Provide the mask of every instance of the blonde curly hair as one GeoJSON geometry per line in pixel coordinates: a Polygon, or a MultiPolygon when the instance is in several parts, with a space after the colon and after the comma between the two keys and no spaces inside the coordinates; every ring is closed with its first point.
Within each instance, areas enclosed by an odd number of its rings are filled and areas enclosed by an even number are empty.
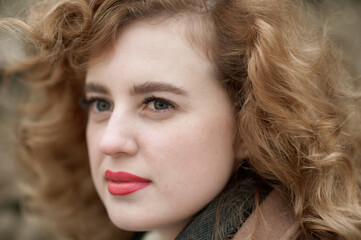
{"type": "Polygon", "coordinates": [[[249,163],[256,173],[275,187],[281,189],[292,201],[295,215],[300,221],[302,229],[301,239],[361,239],[360,175],[361,135],[360,94],[356,91],[358,84],[347,71],[340,55],[322,29],[312,26],[305,14],[304,1],[280,0],[221,0],[217,1],[159,0],[63,0],[54,2],[46,1],[33,7],[27,23],[9,19],[1,21],[1,26],[13,31],[22,30],[30,57],[20,65],[11,68],[8,72],[22,72],[28,83],[31,101],[26,103],[19,131],[19,162],[23,167],[30,208],[35,209],[55,223],[58,229],[75,239],[129,239],[130,233],[126,233],[112,226],[91,182],[85,139],[86,115],[77,104],[83,93],[83,86],[89,57],[111,50],[120,30],[129,23],[141,19],[168,19],[177,16],[184,16],[186,26],[184,34],[191,44],[205,52],[215,65],[219,79],[227,90],[234,104],[235,116],[238,122],[238,139],[244,142],[250,154],[249,163]]]}

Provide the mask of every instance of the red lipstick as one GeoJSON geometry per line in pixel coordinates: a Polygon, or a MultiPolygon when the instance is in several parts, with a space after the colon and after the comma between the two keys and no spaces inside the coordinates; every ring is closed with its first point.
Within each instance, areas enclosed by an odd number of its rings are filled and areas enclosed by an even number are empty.
{"type": "Polygon", "coordinates": [[[113,195],[127,195],[139,190],[140,190],[148,186],[151,182],[150,180],[131,174],[127,172],[113,172],[109,170],[106,170],[105,175],[108,180],[108,191],[113,195]]]}

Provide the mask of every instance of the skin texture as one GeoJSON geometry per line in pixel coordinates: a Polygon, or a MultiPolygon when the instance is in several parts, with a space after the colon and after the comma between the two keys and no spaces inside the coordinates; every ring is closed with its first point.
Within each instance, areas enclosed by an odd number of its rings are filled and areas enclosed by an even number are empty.
{"type": "Polygon", "coordinates": [[[235,126],[232,106],[225,91],[215,77],[212,65],[208,58],[200,52],[191,47],[183,37],[173,31],[177,24],[164,21],[153,25],[143,22],[135,22],[122,31],[111,54],[91,59],[86,80],[86,98],[90,100],[87,139],[92,175],[97,191],[105,206],[112,222],[119,228],[132,231],[149,230],[157,231],[167,239],[173,239],[196,213],[209,203],[224,187],[232,174],[236,157],[234,149],[234,140],[235,126]],[[124,171],[151,180],[151,185],[128,195],[118,196],[109,193],[105,173],[107,169],[114,171],[124,171]],[[145,101],[150,97],[162,98],[167,100],[145,101]],[[164,84],[156,89],[154,89],[154,82],[164,84]]]}

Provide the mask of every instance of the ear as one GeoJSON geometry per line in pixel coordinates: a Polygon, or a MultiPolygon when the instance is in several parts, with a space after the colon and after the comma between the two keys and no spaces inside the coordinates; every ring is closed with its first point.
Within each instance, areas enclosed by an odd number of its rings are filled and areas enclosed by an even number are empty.
{"type": "Polygon", "coordinates": [[[245,145],[243,141],[240,141],[235,148],[235,156],[237,160],[243,160],[249,158],[249,152],[245,145]]]}

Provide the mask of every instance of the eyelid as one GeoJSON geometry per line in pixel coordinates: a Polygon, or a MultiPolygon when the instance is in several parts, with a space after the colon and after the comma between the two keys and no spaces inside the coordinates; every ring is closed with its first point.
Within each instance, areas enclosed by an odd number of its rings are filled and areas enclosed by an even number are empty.
{"type": "Polygon", "coordinates": [[[167,98],[157,97],[153,95],[152,95],[148,97],[147,97],[143,100],[143,104],[146,105],[151,102],[153,101],[160,100],[158,101],[163,101],[169,103],[169,104],[173,109],[177,109],[178,107],[177,105],[170,100],[166,99],[167,98]]]}

